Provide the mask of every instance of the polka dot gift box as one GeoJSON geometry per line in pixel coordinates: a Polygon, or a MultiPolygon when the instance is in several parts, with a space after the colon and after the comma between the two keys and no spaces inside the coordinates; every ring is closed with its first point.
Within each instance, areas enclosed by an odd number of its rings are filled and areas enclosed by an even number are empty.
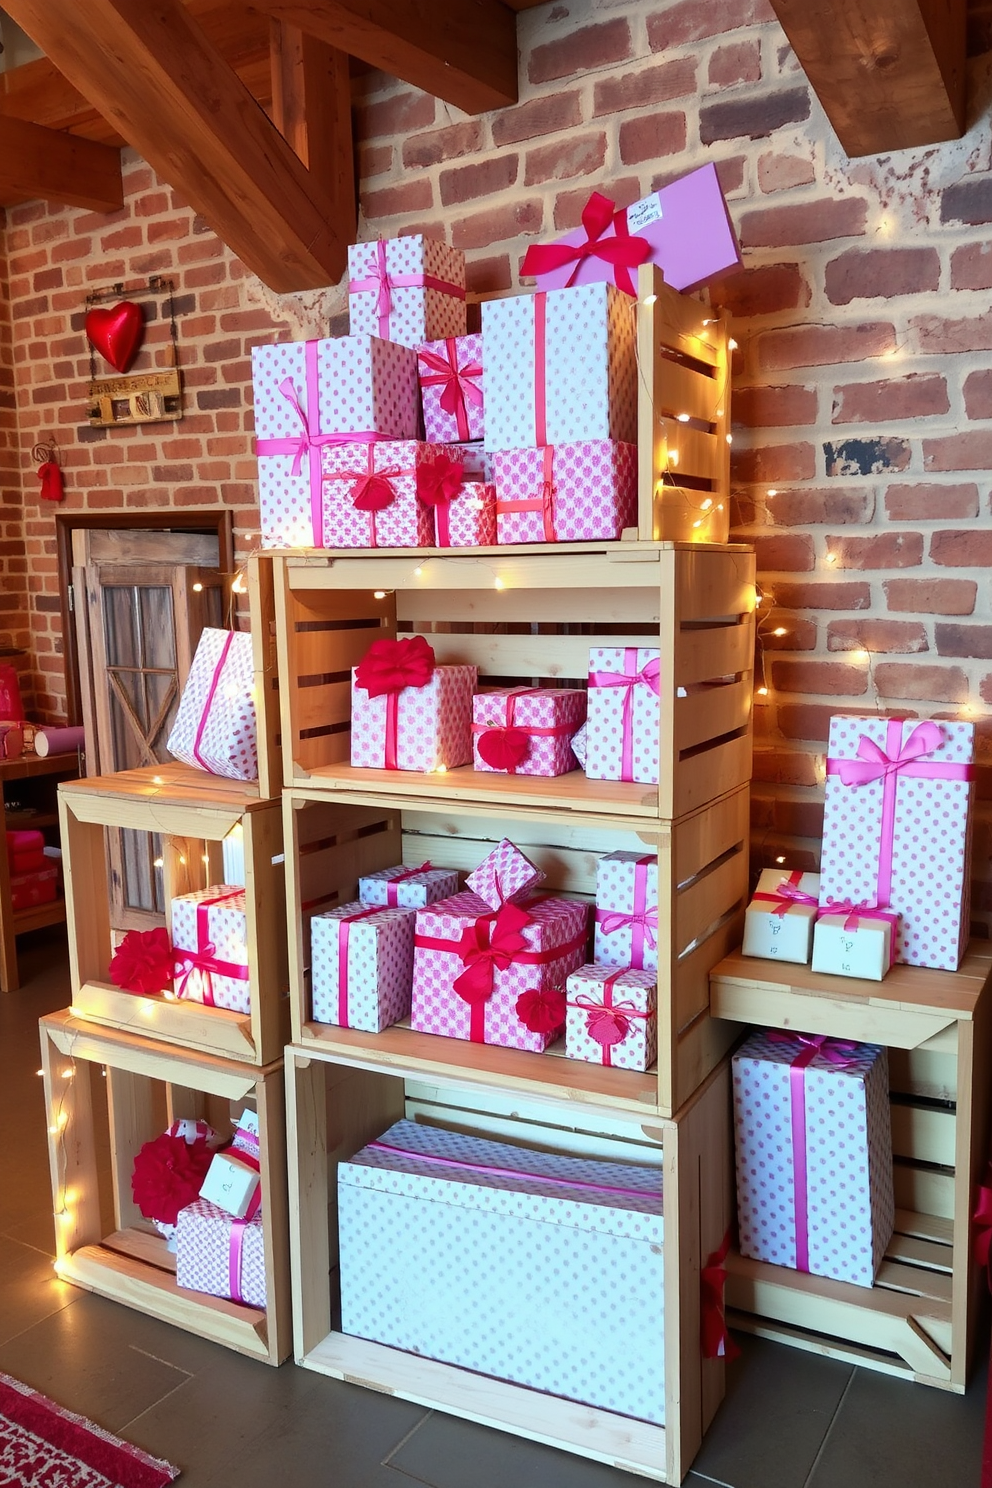
{"type": "Polygon", "coordinates": [[[207,1199],[201,1198],[179,1211],[176,1234],[176,1281],[179,1287],[231,1300],[252,1307],[265,1309],[267,1300],[266,1286],[263,1215],[260,1211],[250,1219],[237,1219],[207,1199]]]}
{"type": "Polygon", "coordinates": [[[820,906],[842,903],[891,910],[901,917],[895,936],[896,961],[956,971],[968,939],[970,899],[970,838],[973,797],[974,724],[962,722],[855,716],[830,719],[820,887],[820,906]]]}
{"type": "Polygon", "coordinates": [[[657,972],[614,966],[588,964],[571,974],[567,980],[566,1057],[609,1067],[646,1071],[654,1064],[657,1052],[657,972]]]}
{"type": "Polygon", "coordinates": [[[477,682],[477,667],[470,665],[436,666],[432,649],[422,635],[398,641],[383,639],[375,642],[352,676],[351,765],[361,767],[428,772],[446,770],[472,762],[472,698],[477,682]]]}
{"type": "Polygon", "coordinates": [[[374,906],[353,902],[311,917],[311,958],[312,1018],[317,1022],[378,1032],[405,1017],[410,1010],[415,912],[411,909],[374,906]]]}
{"type": "Polygon", "coordinates": [[[450,444],[482,440],[484,431],[482,341],[480,333],[427,342],[417,349],[425,432],[428,441],[450,444]]]}
{"type": "Polygon", "coordinates": [[[173,984],[176,998],[247,1014],[251,1011],[250,975],[248,962],[246,900],[244,888],[218,885],[173,898],[171,902],[171,926],[177,973],[173,984]]]}
{"type": "Polygon", "coordinates": [[[403,1120],[338,1168],[339,1241],[343,1331],[417,1355],[657,1424],[664,1424],[664,1226],[661,1168],[559,1156],[403,1120]]]}
{"type": "Polygon", "coordinates": [[[473,703],[474,766],[477,771],[551,777],[561,776],[574,770],[577,763],[571,747],[571,738],[584,720],[586,711],[586,693],[585,689],[518,688],[489,690],[475,695],[473,703]]]}
{"type": "Polygon", "coordinates": [[[597,864],[595,927],[595,959],[601,966],[634,968],[640,970],[656,971],[658,963],[657,939],[658,923],[658,859],[656,855],[619,850],[600,857],[597,864]]]}
{"type": "Polygon", "coordinates": [[[547,542],[619,539],[624,529],[636,525],[636,480],[637,450],[633,444],[601,440],[495,452],[492,456],[496,501],[497,538],[500,545],[547,542]]]}
{"type": "Polygon", "coordinates": [[[489,908],[498,911],[507,902],[521,902],[545,880],[545,874],[538,868],[508,839],[504,838],[466,878],[466,887],[486,902],[489,908]]]}
{"type": "Polygon", "coordinates": [[[588,778],[658,784],[659,778],[660,736],[660,650],[647,648],[592,648],[590,652],[585,771],[588,778]]]}
{"type": "Polygon", "coordinates": [[[463,252],[422,234],[355,244],[348,249],[350,331],[352,335],[371,334],[413,349],[435,339],[463,336],[467,330],[465,299],[465,262],[463,252]]]}
{"type": "Polygon", "coordinates": [[[743,1256],[870,1288],[894,1230],[893,1164],[886,1050],[879,1046],[773,1030],[753,1034],[733,1057],[733,1073],[740,1250],[743,1256]]]}
{"type": "Polygon", "coordinates": [[[363,904],[407,908],[421,908],[459,892],[457,871],[433,867],[428,861],[418,866],[409,867],[398,865],[363,876],[359,881],[359,897],[363,904]]]}
{"type": "Polygon", "coordinates": [[[258,778],[256,715],[254,697],[254,669],[251,634],[207,628],[202,631],[166,747],[176,759],[216,775],[238,780],[253,781],[258,778]]]}
{"type": "Polygon", "coordinates": [[[342,443],[324,447],[321,453],[323,531],[323,546],[330,548],[416,548],[434,545],[434,519],[432,507],[421,499],[420,488],[439,456],[445,455],[442,447],[413,440],[393,441],[378,440],[365,444],[342,443]]]}

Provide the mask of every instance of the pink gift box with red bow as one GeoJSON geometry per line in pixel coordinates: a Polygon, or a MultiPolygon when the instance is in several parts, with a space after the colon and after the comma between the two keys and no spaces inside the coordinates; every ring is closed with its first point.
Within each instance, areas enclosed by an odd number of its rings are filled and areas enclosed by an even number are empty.
{"type": "Polygon", "coordinates": [[[576,769],[576,760],[571,747],[571,738],[586,717],[586,693],[584,689],[516,689],[493,689],[476,694],[473,702],[474,767],[477,771],[551,777],[562,775],[576,769]]]}
{"type": "Polygon", "coordinates": [[[656,971],[658,964],[657,936],[658,928],[658,860],[656,855],[620,850],[602,856],[597,863],[595,929],[595,961],[601,965],[656,971]]]}
{"type": "Polygon", "coordinates": [[[430,547],[434,540],[433,509],[420,498],[420,486],[433,462],[444,453],[440,446],[410,440],[324,446],[321,457],[323,502],[323,546],[331,548],[430,547]]]}
{"type": "Polygon", "coordinates": [[[571,974],[567,982],[566,1057],[616,1068],[645,1071],[654,1064],[657,1053],[657,973],[633,968],[587,964],[571,974]]]}
{"type": "Polygon", "coordinates": [[[619,539],[624,529],[637,524],[637,453],[635,445],[603,439],[494,452],[492,456],[498,543],[505,544],[619,539]]]}
{"type": "Polygon", "coordinates": [[[217,885],[173,898],[171,902],[172,941],[176,959],[175,994],[178,1000],[187,1000],[246,1014],[251,1011],[251,992],[247,942],[246,890],[228,885],[217,885]]]}
{"type": "Polygon", "coordinates": [[[470,763],[472,755],[471,707],[478,674],[475,665],[436,666],[433,651],[422,635],[398,642],[385,639],[375,642],[352,676],[351,765],[360,767],[430,772],[470,763]]]}
{"type": "Polygon", "coordinates": [[[482,339],[480,332],[428,342],[418,349],[418,366],[426,439],[438,443],[462,443],[481,440],[484,434],[482,339]]]}
{"type": "Polygon", "coordinates": [[[589,779],[621,780],[657,785],[659,780],[660,752],[660,650],[648,648],[590,648],[585,772],[589,779]]]}
{"type": "Polygon", "coordinates": [[[466,332],[465,283],[465,260],[462,251],[420,234],[350,245],[348,252],[350,330],[352,334],[371,334],[414,349],[434,339],[461,336],[466,332]]]}
{"type": "Polygon", "coordinates": [[[470,890],[417,912],[411,1026],[421,1032],[541,1052],[556,1035],[565,1019],[563,988],[568,973],[584,962],[588,940],[588,905],[555,897],[505,906],[497,912],[470,890]]]}
{"type": "Polygon", "coordinates": [[[418,470],[418,495],[422,504],[430,510],[434,543],[440,548],[490,546],[496,544],[495,488],[482,477],[481,463],[476,454],[477,446],[448,446],[441,450],[437,445],[428,447],[436,452],[418,470]]]}

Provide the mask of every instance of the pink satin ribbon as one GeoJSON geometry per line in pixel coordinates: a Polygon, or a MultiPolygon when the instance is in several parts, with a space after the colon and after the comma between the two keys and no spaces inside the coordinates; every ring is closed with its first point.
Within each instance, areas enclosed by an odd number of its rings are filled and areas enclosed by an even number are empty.
{"type": "Polygon", "coordinates": [[[849,898],[842,901],[829,901],[819,908],[817,920],[829,915],[846,916],[843,927],[844,931],[852,932],[857,930],[860,920],[865,919],[888,922],[892,931],[889,941],[889,968],[895,964],[897,935],[900,921],[900,913],[860,903],[855,904],[849,898]]]}
{"type": "Polygon", "coordinates": [[[391,340],[392,290],[411,287],[431,289],[460,300],[465,300],[465,289],[427,274],[391,274],[387,266],[386,242],[379,238],[375,244],[376,255],[370,273],[363,279],[349,281],[349,294],[371,291],[376,294],[376,311],[378,322],[378,334],[382,339],[391,340]]]}
{"type": "Polygon", "coordinates": [[[590,672],[588,681],[590,686],[625,689],[622,714],[622,743],[621,780],[633,781],[633,697],[635,686],[646,686],[660,699],[660,659],[656,658],[648,662],[639,671],[637,667],[637,648],[624,648],[624,669],[623,673],[607,672],[590,672]]]}
{"type": "Polygon", "coordinates": [[[555,501],[556,489],[553,476],[555,446],[545,444],[543,448],[542,469],[542,481],[540,493],[532,497],[505,500],[497,499],[495,506],[496,515],[523,512],[541,512],[544,540],[548,542],[556,542],[558,538],[556,522],[555,501]]]}
{"type": "Polygon", "coordinates": [[[818,907],[818,898],[801,890],[800,885],[803,876],[802,871],[796,870],[781,879],[775,891],[771,893],[757,891],[753,897],[754,901],[774,903],[776,907],[771,913],[782,918],[794,906],[818,907]]]}
{"type": "Polygon", "coordinates": [[[184,974],[175,995],[181,1001],[187,994],[186,989],[195,971],[200,973],[203,994],[202,1001],[204,1006],[216,1007],[211,978],[216,975],[247,982],[250,974],[250,966],[216,959],[216,945],[209,940],[209,909],[238,897],[244,893],[244,889],[236,889],[212,898],[198,901],[196,907],[197,951],[180,950],[176,971],[184,974]]]}
{"type": "Polygon", "coordinates": [[[632,1002],[614,1002],[614,986],[627,968],[620,968],[604,980],[602,990],[602,1002],[595,1002],[590,995],[579,993],[574,1001],[567,1001],[567,1006],[584,1011],[587,1015],[587,1035],[601,1047],[601,1062],[606,1067],[612,1067],[612,1044],[600,1038],[594,1030],[597,1014],[606,1013],[611,1015],[615,1027],[620,1036],[615,1042],[619,1044],[625,1041],[630,1031],[628,1019],[638,1018],[647,1021],[656,1015],[656,1009],[645,1011],[637,1009],[632,1002]]]}
{"type": "Polygon", "coordinates": [[[193,755],[202,768],[210,770],[200,753],[200,747],[211,709],[230,650],[233,643],[234,631],[229,631],[222,646],[219,658],[215,666],[206,699],[204,703],[192,748],[193,755]]]}
{"type": "Polygon", "coordinates": [[[350,927],[351,923],[369,918],[382,912],[382,906],[371,906],[339,919],[338,952],[338,1025],[345,1028],[350,1027],[349,1014],[349,985],[348,966],[350,927]]]}
{"type": "MultiPolygon", "coordinates": [[[[523,696],[541,696],[546,689],[534,688],[518,688],[509,692],[503,700],[505,704],[503,724],[472,724],[472,733],[478,735],[505,732],[510,729],[518,729],[531,737],[540,738],[557,738],[569,736],[575,731],[573,725],[565,724],[543,727],[518,724],[515,719],[516,702],[523,696]]],[[[517,765],[509,764],[506,773],[516,774],[517,765]]]]}
{"type": "Polygon", "coordinates": [[[631,968],[643,970],[645,941],[650,948],[655,949],[658,923],[658,908],[647,909],[647,886],[648,866],[658,860],[652,855],[647,855],[637,859],[634,865],[634,900],[632,913],[608,909],[596,908],[596,921],[602,928],[604,935],[611,935],[622,929],[631,927],[631,968]]]}
{"type": "MultiPolygon", "coordinates": [[[[323,478],[327,481],[351,481],[350,498],[354,504],[373,480],[382,481],[392,491],[394,502],[398,494],[393,482],[402,476],[416,476],[416,467],[405,471],[400,468],[376,469],[376,449],[391,442],[374,439],[367,444],[365,470],[336,470],[327,472],[323,478]]],[[[369,547],[378,547],[377,511],[359,508],[356,503],[355,512],[369,518],[369,547]]]]}
{"type": "Polygon", "coordinates": [[[534,308],[535,369],[535,444],[540,447],[547,445],[546,388],[546,329],[547,297],[546,292],[539,291],[533,296],[534,308]]]}
{"type": "Polygon", "coordinates": [[[636,1198],[662,1200],[662,1191],[643,1190],[601,1185],[581,1180],[480,1164],[475,1164],[454,1159],[419,1153],[378,1140],[369,1143],[367,1149],[394,1153],[418,1162],[498,1177],[529,1180],[538,1183],[551,1183],[578,1190],[636,1198]]]}
{"type": "Polygon", "coordinates": [[[467,404],[482,407],[483,393],[478,383],[483,371],[482,363],[471,360],[458,365],[458,337],[445,338],[446,358],[423,347],[418,352],[419,361],[430,371],[420,375],[421,388],[441,386],[440,403],[442,410],[455,418],[458,441],[464,443],[470,439],[470,433],[467,404]]]}
{"type": "Polygon", "coordinates": [[[887,908],[891,901],[898,777],[923,779],[968,781],[974,779],[974,768],[969,764],[925,759],[946,741],[944,730],[934,721],[923,721],[913,729],[905,744],[901,742],[904,719],[889,719],[887,725],[886,745],[884,749],[867,736],[860,736],[856,760],[827,759],[827,774],[839,776],[844,785],[855,789],[881,780],[883,784],[876,903],[887,908]]]}
{"type": "Polygon", "coordinates": [[[399,903],[397,886],[403,882],[433,870],[433,866],[429,860],[416,867],[406,869],[387,881],[386,882],[387,907],[398,907],[399,903]]]}

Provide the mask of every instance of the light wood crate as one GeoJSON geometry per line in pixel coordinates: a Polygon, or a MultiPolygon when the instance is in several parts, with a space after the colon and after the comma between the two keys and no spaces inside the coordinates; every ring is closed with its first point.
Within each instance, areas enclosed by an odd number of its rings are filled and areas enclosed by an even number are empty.
{"type": "MultiPolygon", "coordinates": [[[[177,763],[73,781],[60,788],[59,797],[73,1011],[87,1020],[236,1060],[265,1065],[280,1057],[289,1033],[281,802],[261,799],[257,785],[226,780],[177,763]],[[170,907],[172,897],[223,882],[222,839],[240,823],[245,849],[246,905],[251,1012],[244,1014],[171,997],[136,995],[114,986],[108,975],[115,937],[111,929],[105,827],[120,827],[163,834],[164,897],[170,907]]],[[[171,934],[171,912],[165,919],[171,934]]]]}
{"type": "Polygon", "coordinates": [[[748,790],[745,786],[673,823],[643,819],[606,829],[599,817],[547,810],[508,817],[491,802],[484,808],[374,798],[367,804],[331,800],[321,791],[297,789],[284,793],[290,974],[293,1041],[303,1048],[315,1043],[334,1056],[379,1064],[395,1059],[432,1077],[469,1080],[485,1086],[668,1117],[684,1103],[737,1037],[738,1029],[709,1017],[709,971],[740,939],[747,888],[748,790]],[[598,857],[613,850],[656,851],[659,857],[659,975],[657,1068],[643,1074],[542,1054],[478,1044],[414,1031],[401,1023],[376,1034],[312,1022],[310,992],[310,919],[313,914],[356,899],[360,876],[402,862],[471,870],[508,834],[547,876],[541,887],[593,901],[598,857]]]}
{"type": "Polygon", "coordinates": [[[279,700],[274,608],[272,558],[263,552],[252,559],[247,568],[247,587],[252,639],[254,684],[253,691],[257,720],[258,790],[262,800],[278,797],[282,787],[281,743],[279,733],[279,700]]]}
{"type": "Polygon", "coordinates": [[[731,1203],[730,1170],[729,1075],[725,1060],[674,1119],[643,1124],[628,1110],[577,1111],[567,1099],[528,1101],[453,1081],[425,1082],[419,1068],[398,1058],[374,1065],[320,1048],[287,1049],[291,1238],[296,1362],[314,1371],[404,1398],[664,1482],[680,1483],[724,1394],[724,1361],[702,1359],[700,1343],[700,1270],[719,1248],[728,1227],[731,1203]],[[552,1151],[662,1165],[664,1192],[665,1427],[648,1424],[344,1334],[331,1324],[337,1308],[336,1167],[402,1116],[552,1151]]]}
{"type": "Polygon", "coordinates": [[[548,810],[607,822],[677,818],[749,781],[751,766],[751,703],[755,599],[753,551],[746,547],[634,542],[488,549],[273,555],[273,570],[285,786],[305,785],[354,800],[387,794],[522,813],[548,810]],[[554,779],[478,772],[468,765],[442,773],[383,772],[350,766],[351,671],[376,638],[425,633],[440,663],[474,663],[488,685],[585,685],[590,647],[660,647],[662,659],[660,786],[590,780],[580,770],[554,779]]]}
{"type": "Polygon", "coordinates": [[[181,1051],[162,1043],[87,1024],[66,1011],[41,1018],[40,1026],[56,1236],[56,1271],[60,1278],[259,1360],[277,1366],[291,1352],[291,1308],[286,1201],[285,1093],[282,1061],[260,1068],[181,1051]],[[234,1130],[235,1118],[249,1105],[259,1117],[267,1302],[265,1311],[176,1286],[176,1261],[162,1236],[141,1215],[131,1196],[131,1175],[137,1150],[178,1118],[204,1117],[226,1137],[234,1130]],[[105,1097],[109,1122],[109,1173],[98,1139],[97,1103],[105,1097]],[[112,1223],[105,1221],[110,1195],[112,1189],[112,1223]]]}
{"type": "Polygon", "coordinates": [[[732,1255],[728,1261],[727,1298],[735,1325],[792,1345],[959,1393],[963,1392],[970,1370],[987,1282],[971,1251],[971,1218],[976,1190],[988,1161],[992,1011],[987,984],[992,965],[988,948],[975,942],[956,973],[898,965],[879,983],[819,974],[802,967],[732,955],[713,970],[711,1004],[723,1019],[887,1045],[889,1054],[896,1207],[896,1230],[873,1288],[867,1289],[732,1255]]]}

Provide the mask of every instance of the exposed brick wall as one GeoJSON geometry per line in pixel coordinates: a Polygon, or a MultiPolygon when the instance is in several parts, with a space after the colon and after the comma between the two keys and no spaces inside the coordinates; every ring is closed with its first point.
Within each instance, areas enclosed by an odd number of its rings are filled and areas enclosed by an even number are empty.
{"type": "MultiPolygon", "coordinates": [[[[476,120],[376,72],[355,80],[364,235],[426,229],[466,249],[474,290],[513,287],[527,243],[574,225],[593,186],[626,203],[706,160],[716,161],[744,248],[746,268],[711,293],[734,317],[735,492],[739,535],[757,543],[766,607],[767,693],[758,700],[754,846],[761,861],[785,851],[803,863],[816,857],[826,723],[832,710],[882,707],[979,719],[983,765],[992,761],[992,476],[992,246],[992,139],[986,111],[961,142],[848,162],[764,0],[561,0],[521,15],[520,104],[476,120]]],[[[235,509],[241,551],[255,536],[247,353],[253,341],[347,327],[344,291],[281,298],[265,291],[139,160],[127,162],[128,206],[113,219],[33,205],[11,209],[6,233],[32,594],[31,619],[41,707],[56,715],[61,704],[50,518],[39,510],[24,453],[42,431],[57,428],[66,453],[70,504],[101,508],[222,503],[235,509]],[[79,422],[88,368],[80,325],[86,287],[155,271],[177,279],[190,414],[181,425],[94,437],[79,422]]],[[[992,5],[978,0],[969,24],[975,99],[988,97],[992,5]]],[[[990,835],[983,814],[976,835],[977,908],[992,913],[990,835]]]]}
{"type": "MultiPolygon", "coordinates": [[[[30,635],[27,596],[27,565],[25,560],[20,467],[15,401],[9,289],[3,260],[0,256],[0,650],[29,651],[30,635]]],[[[14,662],[23,673],[22,689],[25,706],[34,704],[30,689],[30,670],[23,662],[29,658],[18,657],[14,662]]]]}

